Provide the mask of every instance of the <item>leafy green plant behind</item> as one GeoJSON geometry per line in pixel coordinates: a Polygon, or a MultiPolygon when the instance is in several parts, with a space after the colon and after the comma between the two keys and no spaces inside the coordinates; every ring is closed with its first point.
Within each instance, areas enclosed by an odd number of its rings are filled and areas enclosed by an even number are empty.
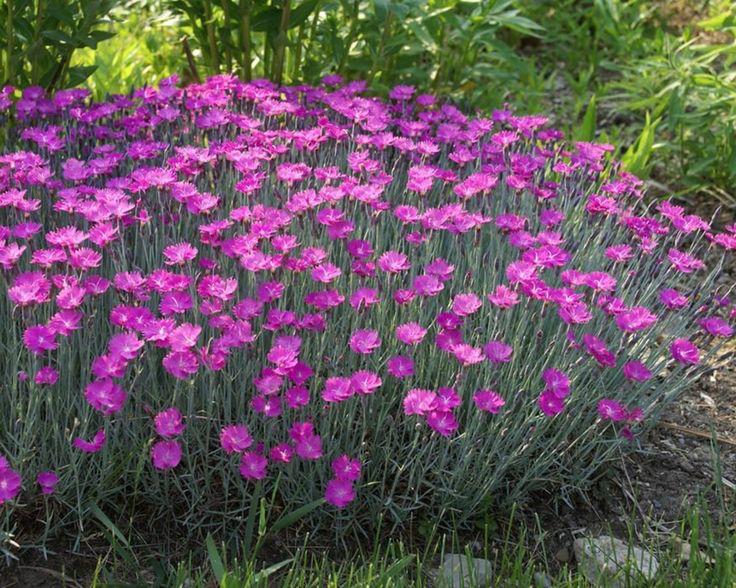
{"type": "Polygon", "coordinates": [[[103,99],[107,94],[127,93],[133,88],[147,85],[174,74],[187,73],[187,63],[181,41],[183,23],[179,17],[164,8],[160,0],[130,0],[114,10],[111,14],[113,21],[109,28],[115,32],[115,36],[98,45],[97,49],[84,48],[75,52],[72,62],[72,66],[95,67],[94,71],[85,82],[96,99],[103,99]]]}
{"type": "Polygon", "coordinates": [[[118,4],[118,0],[10,0],[0,4],[0,83],[23,87],[39,84],[49,90],[75,86],[85,81],[96,68],[91,65],[72,65],[72,59],[75,51],[82,48],[96,49],[99,43],[115,35],[106,29],[110,22],[109,17],[110,11],[118,4]]]}
{"type": "MultiPolygon", "coordinates": [[[[232,70],[247,80],[257,77],[266,77],[276,82],[315,81],[328,74],[337,73],[349,79],[366,79],[374,90],[383,91],[398,83],[409,83],[472,101],[489,95],[488,87],[501,88],[504,80],[501,71],[513,72],[520,58],[503,37],[514,38],[542,35],[544,28],[524,15],[517,0],[500,0],[493,2],[446,0],[353,1],[343,0],[275,0],[271,3],[255,0],[226,1],[208,0],[169,0],[166,5],[183,18],[192,50],[193,78],[232,70]]],[[[493,106],[502,103],[501,95],[493,100],[493,106]]]]}

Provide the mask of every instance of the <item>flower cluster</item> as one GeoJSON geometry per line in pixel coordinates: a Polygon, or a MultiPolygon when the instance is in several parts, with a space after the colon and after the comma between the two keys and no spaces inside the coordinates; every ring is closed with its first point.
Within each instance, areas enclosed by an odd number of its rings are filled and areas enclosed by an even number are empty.
{"type": "MultiPolygon", "coordinates": [[[[319,480],[319,492],[338,510],[355,501],[394,505],[392,512],[445,503],[469,515],[512,478],[542,481],[612,448],[609,433],[629,438],[670,401],[733,332],[736,307],[718,285],[720,266],[705,263],[736,248],[736,224],[719,230],[668,200],[648,207],[638,179],[620,170],[607,144],[567,143],[543,116],[516,116],[507,110],[472,118],[453,106],[404,86],[384,101],[362,95],[366,84],[332,78],[323,86],[282,87],[219,76],[181,90],[174,79],[99,103],[89,102],[85,90],[65,90],[49,97],[35,87],[25,90],[3,116],[15,119],[0,161],[0,265],[7,293],[3,321],[13,322],[5,346],[23,349],[21,378],[7,387],[29,392],[4,408],[11,422],[32,397],[49,406],[66,398],[65,425],[54,428],[77,458],[128,466],[136,438],[150,451],[150,476],[174,476],[184,468],[205,468],[206,475],[181,477],[210,484],[233,473],[242,485],[280,480],[284,500],[303,504],[309,477],[319,480]],[[565,444],[573,433],[588,443],[565,444]]],[[[41,453],[27,460],[45,495],[53,491],[64,463],[42,463],[41,453]]],[[[22,478],[3,460],[0,470],[0,503],[14,499],[22,478]]],[[[19,454],[14,440],[35,438],[30,434],[0,437],[0,444],[19,454]]]]}

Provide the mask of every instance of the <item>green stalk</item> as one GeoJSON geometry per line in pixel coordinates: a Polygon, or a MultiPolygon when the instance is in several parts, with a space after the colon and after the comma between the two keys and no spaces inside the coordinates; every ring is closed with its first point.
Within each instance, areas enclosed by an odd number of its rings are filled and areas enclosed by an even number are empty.
{"type": "Polygon", "coordinates": [[[205,28],[209,47],[210,59],[210,64],[214,74],[220,73],[220,65],[219,52],[217,46],[213,17],[212,6],[207,0],[204,5],[205,7],[205,28]]]}
{"type": "Polygon", "coordinates": [[[283,77],[284,61],[286,46],[288,39],[288,30],[291,8],[291,4],[290,0],[283,0],[279,30],[276,41],[271,72],[271,78],[277,85],[281,85],[283,77]]]}
{"type": "Polygon", "coordinates": [[[230,12],[229,8],[230,0],[222,0],[221,2],[225,19],[225,33],[228,37],[226,43],[224,43],[226,72],[232,72],[232,53],[230,27],[229,29],[230,21],[230,12]]]}
{"type": "Polygon", "coordinates": [[[241,68],[243,77],[245,81],[251,81],[252,78],[251,53],[250,19],[251,7],[251,0],[240,0],[241,20],[241,28],[240,32],[241,40],[241,68]]]}
{"type": "Polygon", "coordinates": [[[393,12],[389,10],[386,17],[382,34],[380,39],[379,46],[376,56],[373,62],[371,70],[367,78],[368,85],[370,85],[377,74],[380,65],[383,61],[383,55],[385,50],[385,46],[390,36],[390,33],[393,22],[393,12]]]}
{"type": "Polygon", "coordinates": [[[37,84],[39,79],[38,62],[39,49],[38,47],[42,22],[44,16],[45,0],[38,0],[36,19],[34,29],[34,33],[32,47],[31,78],[33,86],[37,84]]]}
{"type": "Polygon", "coordinates": [[[349,31],[345,45],[345,49],[342,55],[337,69],[339,74],[343,74],[349,53],[356,36],[359,11],[359,0],[355,0],[353,6],[353,12],[349,31]]]}
{"type": "Polygon", "coordinates": [[[292,75],[291,76],[292,80],[300,79],[299,73],[299,69],[301,64],[302,50],[302,46],[305,33],[305,26],[303,23],[299,28],[297,40],[293,58],[292,71],[292,75]]]}
{"type": "Polygon", "coordinates": [[[9,1],[7,4],[7,20],[6,24],[7,46],[6,50],[7,52],[7,81],[11,83],[14,77],[13,56],[13,37],[14,39],[13,30],[13,2],[9,1]]]}

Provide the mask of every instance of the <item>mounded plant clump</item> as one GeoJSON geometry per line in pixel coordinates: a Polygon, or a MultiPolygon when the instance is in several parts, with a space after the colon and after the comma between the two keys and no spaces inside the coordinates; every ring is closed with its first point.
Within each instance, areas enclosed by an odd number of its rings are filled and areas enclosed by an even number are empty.
{"type": "Polygon", "coordinates": [[[716,286],[722,254],[736,247],[736,224],[714,232],[707,221],[667,201],[652,206],[642,199],[641,181],[619,169],[607,144],[567,143],[543,116],[517,116],[503,110],[474,118],[410,87],[395,87],[387,101],[360,95],[366,84],[329,77],[321,87],[283,87],[220,76],[180,90],[174,80],[91,104],[82,89],[47,95],[32,87],[15,100],[10,89],[2,94],[5,142],[0,162],[0,239],[2,343],[0,500],[6,532],[14,532],[24,512],[38,513],[49,528],[71,528],[96,513],[181,523],[191,530],[219,524],[237,529],[265,499],[277,515],[308,505],[310,524],[370,529],[379,523],[401,526],[430,517],[460,526],[495,504],[522,499],[540,489],[555,493],[583,488],[603,462],[635,439],[703,369],[722,341],[733,334],[734,306],[716,286]]]}

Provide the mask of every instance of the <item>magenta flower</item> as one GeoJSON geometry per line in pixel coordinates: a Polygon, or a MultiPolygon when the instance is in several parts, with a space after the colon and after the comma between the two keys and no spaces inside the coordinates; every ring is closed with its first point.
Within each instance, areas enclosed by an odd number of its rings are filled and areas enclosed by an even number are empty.
{"type": "Polygon", "coordinates": [[[617,402],[609,399],[601,399],[598,404],[598,412],[601,419],[606,420],[610,420],[616,422],[625,420],[627,416],[627,410],[617,402]]]}
{"type": "Polygon", "coordinates": [[[54,491],[59,479],[58,475],[52,471],[42,471],[37,476],[37,481],[41,489],[43,494],[48,495],[53,494],[54,491]]]}
{"type": "Polygon", "coordinates": [[[127,395],[124,389],[109,378],[103,378],[94,381],[88,384],[85,389],[84,394],[87,401],[93,408],[105,415],[110,415],[120,411],[126,401],[127,395]]]}
{"type": "Polygon", "coordinates": [[[363,395],[373,394],[382,384],[382,380],[378,375],[373,372],[365,370],[355,372],[351,377],[351,385],[356,393],[363,395]]]}
{"type": "Polygon", "coordinates": [[[354,353],[363,354],[370,354],[381,346],[381,342],[380,337],[377,331],[373,330],[357,330],[352,335],[350,339],[350,348],[354,353]]]}
{"type": "Polygon", "coordinates": [[[673,342],[670,346],[670,350],[673,358],[680,363],[688,365],[697,365],[700,361],[700,355],[697,347],[687,339],[680,338],[673,341],[673,342]]]}
{"type": "Polygon", "coordinates": [[[503,285],[499,285],[494,291],[494,292],[488,295],[488,299],[493,305],[503,309],[510,308],[519,303],[519,297],[516,292],[503,285]]]}
{"type": "Polygon", "coordinates": [[[546,390],[548,391],[561,400],[567,397],[570,393],[570,381],[568,376],[563,372],[553,368],[548,368],[542,373],[542,378],[546,385],[546,390]]]}
{"type": "Polygon", "coordinates": [[[162,363],[167,372],[176,378],[184,380],[187,379],[198,371],[199,367],[199,360],[195,354],[188,350],[187,351],[171,352],[164,357],[162,363]]]}
{"type": "Polygon", "coordinates": [[[482,303],[480,299],[474,293],[468,293],[466,294],[459,294],[454,297],[452,304],[452,311],[458,316],[463,317],[471,315],[477,311],[481,307],[482,303]]]}
{"type": "Polygon", "coordinates": [[[398,355],[400,356],[395,356],[389,359],[387,363],[387,370],[389,374],[396,378],[401,379],[413,376],[414,374],[414,362],[409,356],[398,355]]]}
{"type": "Polygon", "coordinates": [[[423,415],[435,409],[436,405],[436,394],[430,390],[420,389],[413,389],[408,392],[403,401],[404,414],[409,415],[423,415]]]}
{"type": "Polygon", "coordinates": [[[342,509],[355,499],[355,491],[351,482],[349,481],[337,479],[333,479],[328,482],[325,491],[325,500],[337,508],[342,509]]]}
{"type": "Polygon", "coordinates": [[[451,346],[451,351],[453,354],[464,366],[473,365],[481,362],[485,357],[482,349],[463,343],[459,343],[451,346]]]}
{"type": "Polygon", "coordinates": [[[151,449],[151,456],[154,467],[159,470],[173,469],[180,463],[182,456],[182,448],[178,441],[172,440],[162,440],[155,443],[151,449]]]}
{"type": "Polygon", "coordinates": [[[322,441],[320,436],[315,434],[309,434],[311,435],[306,435],[297,440],[295,448],[297,454],[301,459],[308,460],[316,460],[323,456],[322,447],[322,441]]]}
{"type": "Polygon", "coordinates": [[[183,420],[183,416],[177,408],[173,407],[162,411],[157,414],[154,419],[155,428],[158,435],[165,438],[170,438],[178,436],[184,431],[185,427],[183,420]]]}
{"type": "Polygon", "coordinates": [[[43,325],[36,325],[28,328],[24,331],[23,338],[23,342],[28,349],[35,354],[41,354],[46,351],[50,351],[55,350],[58,346],[55,335],[49,328],[43,325]]]}
{"type": "Polygon", "coordinates": [[[4,467],[0,467],[0,504],[13,500],[17,496],[20,491],[22,483],[22,478],[17,472],[9,467],[5,461],[4,467]]]}
{"type": "Polygon", "coordinates": [[[543,413],[548,416],[551,417],[555,416],[564,410],[564,401],[558,396],[550,390],[546,390],[538,397],[538,404],[543,413]]]}
{"type": "Polygon", "coordinates": [[[351,397],[356,393],[351,379],[346,377],[330,377],[325,382],[325,386],[322,393],[322,399],[326,402],[341,402],[351,397]]]}
{"type": "Polygon", "coordinates": [[[505,405],[505,401],[499,394],[492,390],[479,390],[474,394],[473,399],[478,409],[493,414],[498,414],[503,406],[505,405]]]}
{"type": "Polygon", "coordinates": [[[426,420],[429,427],[439,434],[445,437],[449,437],[456,432],[459,427],[459,424],[452,412],[436,410],[431,410],[426,416],[426,420]]]}
{"type": "Polygon", "coordinates": [[[221,447],[229,454],[238,452],[239,453],[244,451],[252,445],[253,441],[246,425],[236,424],[226,426],[221,429],[219,437],[221,447]]]}
{"type": "Polygon", "coordinates": [[[59,373],[54,367],[50,366],[43,366],[36,374],[34,380],[35,383],[41,385],[55,385],[59,378],[59,373]]]}
{"type": "Polygon", "coordinates": [[[650,327],[656,322],[657,318],[651,311],[644,307],[634,307],[618,314],[615,319],[617,325],[622,331],[629,332],[635,332],[643,330],[650,327]]]}
{"type": "Polygon", "coordinates": [[[721,337],[728,338],[734,335],[734,328],[725,321],[719,317],[709,317],[699,321],[699,325],[709,334],[716,337],[721,337]]]}
{"type": "Polygon", "coordinates": [[[361,470],[361,462],[357,459],[352,459],[348,456],[344,454],[333,460],[332,465],[332,470],[336,479],[337,479],[349,482],[355,482],[360,478],[361,470]]]}
{"type": "Polygon", "coordinates": [[[84,440],[83,438],[78,437],[74,439],[73,444],[74,447],[86,453],[95,453],[101,450],[106,441],[106,434],[104,429],[100,429],[95,434],[91,441],[84,440]]]}
{"type": "Polygon", "coordinates": [[[381,270],[387,273],[398,273],[410,269],[411,265],[406,255],[395,251],[387,251],[386,253],[382,254],[378,261],[378,265],[381,270]]]}
{"type": "Polygon", "coordinates": [[[247,480],[256,481],[265,479],[268,462],[267,458],[260,453],[253,451],[247,451],[242,454],[239,469],[239,471],[242,477],[247,480]]]}
{"type": "Polygon", "coordinates": [[[413,323],[405,323],[398,326],[395,332],[398,340],[408,345],[416,345],[422,341],[427,332],[420,324],[411,322],[413,323]]]}
{"type": "Polygon", "coordinates": [[[627,379],[637,382],[643,382],[649,380],[652,375],[651,371],[642,363],[638,361],[629,361],[623,365],[623,373],[627,379]]]}
{"type": "Polygon", "coordinates": [[[503,363],[507,363],[511,361],[511,356],[513,352],[513,348],[509,345],[506,344],[501,341],[491,341],[484,346],[484,352],[487,359],[492,363],[496,364],[503,363]]]}
{"type": "Polygon", "coordinates": [[[167,265],[183,265],[197,257],[198,252],[197,248],[188,243],[184,242],[168,246],[163,251],[163,255],[165,259],[164,263],[167,265]]]}

